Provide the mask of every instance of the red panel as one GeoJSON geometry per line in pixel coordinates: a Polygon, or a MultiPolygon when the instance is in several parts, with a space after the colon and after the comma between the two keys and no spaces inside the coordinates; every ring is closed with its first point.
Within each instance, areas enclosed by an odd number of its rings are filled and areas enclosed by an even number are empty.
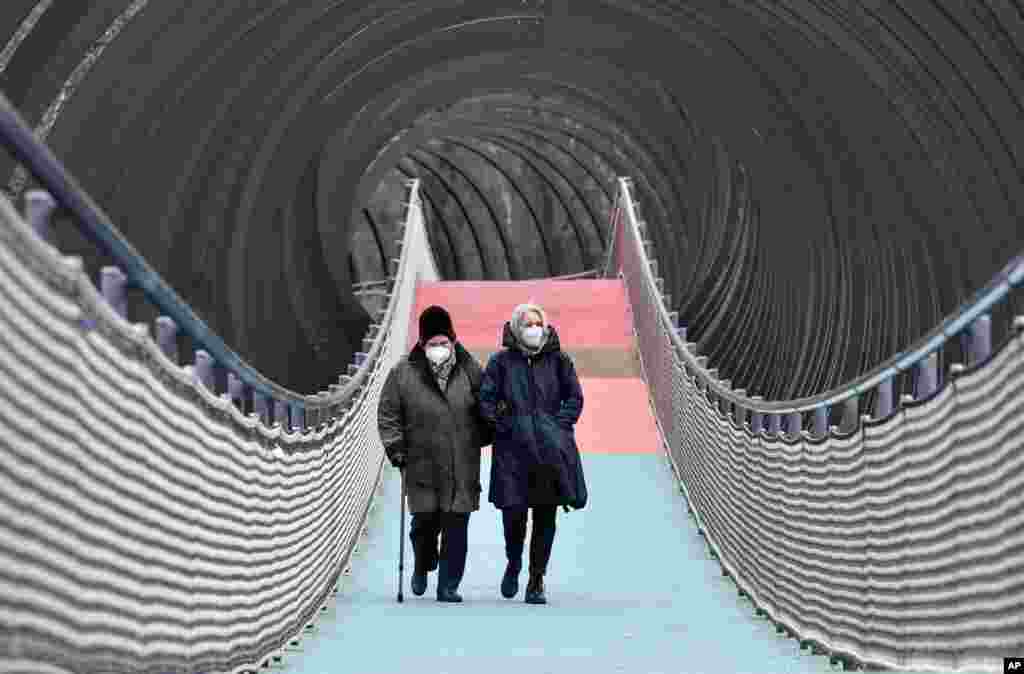
{"type": "Polygon", "coordinates": [[[580,382],[584,392],[584,410],[576,429],[577,443],[582,453],[651,453],[661,451],[661,440],[648,401],[647,387],[640,378],[623,378],[605,379],[585,378],[580,382]]]}
{"type": "Polygon", "coordinates": [[[562,281],[541,280],[517,282],[438,282],[418,284],[409,347],[418,339],[417,318],[428,305],[436,304],[445,307],[452,316],[455,329],[461,343],[470,348],[496,347],[499,343],[503,324],[510,318],[515,305],[529,301],[537,302],[545,309],[550,321],[557,329],[562,343],[573,348],[595,347],[630,348],[632,326],[622,282],[618,280],[596,280],[562,281]]]}
{"type": "MultiPolygon", "coordinates": [[[[639,379],[603,379],[585,378],[581,382],[584,392],[584,411],[576,427],[577,444],[582,454],[650,454],[663,451],[661,440],[648,401],[646,385],[639,379]]],[[[485,452],[492,450],[486,447],[485,452]]]]}
{"type": "MultiPolygon", "coordinates": [[[[551,281],[541,280],[521,282],[450,282],[422,283],[418,285],[409,346],[417,339],[417,319],[422,310],[434,303],[445,307],[452,316],[455,329],[461,342],[469,348],[495,347],[499,342],[502,327],[516,305],[528,301],[539,303],[544,308],[566,347],[578,349],[590,347],[631,349],[632,320],[622,282],[618,280],[551,281]]],[[[649,406],[646,385],[638,378],[582,378],[585,400],[584,411],[576,430],[577,442],[583,453],[651,453],[661,451],[661,441],[649,406]]]]}

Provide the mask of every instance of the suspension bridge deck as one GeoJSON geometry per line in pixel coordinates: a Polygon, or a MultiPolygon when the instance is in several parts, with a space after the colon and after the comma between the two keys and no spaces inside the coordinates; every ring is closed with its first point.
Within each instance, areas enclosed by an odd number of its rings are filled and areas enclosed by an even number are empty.
{"type": "MultiPolygon", "coordinates": [[[[500,515],[487,503],[470,518],[470,555],[461,589],[463,604],[442,604],[433,599],[435,573],[424,596],[415,598],[408,589],[408,568],[404,604],[396,603],[398,545],[399,483],[397,472],[388,467],[369,529],[336,601],[319,622],[319,632],[285,662],[285,672],[309,674],[395,674],[402,673],[491,674],[604,673],[659,674],[769,672],[776,674],[831,671],[827,658],[801,654],[797,642],[777,636],[770,622],[755,617],[752,608],[708,556],[662,455],[652,453],[608,454],[584,456],[592,502],[583,511],[558,514],[558,531],[546,584],[549,604],[541,607],[522,602],[522,585],[516,599],[504,600],[497,589],[505,564],[500,515]]],[[[486,494],[489,457],[483,457],[484,490],[486,494]]]]}
{"type": "MultiPolygon", "coordinates": [[[[544,306],[577,364],[586,400],[577,432],[592,500],[585,510],[558,514],[558,531],[547,579],[548,606],[526,606],[520,593],[512,601],[501,598],[498,587],[505,563],[500,514],[487,502],[470,519],[470,555],[460,591],[466,602],[453,605],[435,602],[434,573],[424,597],[414,597],[406,586],[406,603],[396,603],[400,488],[397,472],[388,466],[365,539],[336,600],[320,621],[318,633],[284,664],[287,672],[427,673],[602,672],[829,672],[826,658],[801,655],[796,642],[778,637],[769,622],[754,618],[752,605],[740,597],[709,555],[691,520],[663,453],[635,358],[628,304],[620,281],[551,281],[519,283],[421,283],[413,317],[430,304],[442,304],[451,312],[460,341],[483,360],[496,349],[501,327],[515,305],[530,298],[544,306]],[[609,359],[621,366],[601,365],[609,359]]],[[[483,494],[488,488],[489,454],[486,450],[482,466],[483,494]]]]}

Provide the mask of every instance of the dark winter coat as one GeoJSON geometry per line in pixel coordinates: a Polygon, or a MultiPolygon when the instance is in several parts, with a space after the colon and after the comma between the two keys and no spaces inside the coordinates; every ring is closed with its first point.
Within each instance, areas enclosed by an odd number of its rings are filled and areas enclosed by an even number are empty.
{"type": "Polygon", "coordinates": [[[438,511],[467,513],[478,510],[481,490],[480,469],[481,447],[490,444],[489,428],[479,414],[478,395],[482,377],[481,367],[469,352],[456,342],[456,362],[449,377],[446,391],[442,392],[422,347],[418,345],[390,371],[384,384],[378,407],[378,423],[381,439],[389,458],[403,452],[407,458],[405,473],[409,509],[413,514],[438,511]]]}
{"type": "Polygon", "coordinates": [[[530,507],[541,505],[567,505],[577,509],[585,506],[587,494],[579,452],[575,441],[574,426],[582,413],[583,393],[571,358],[561,350],[557,333],[551,328],[546,342],[538,354],[529,356],[518,347],[510,326],[507,322],[503,332],[503,350],[493,355],[487,364],[480,393],[480,413],[495,427],[489,496],[489,501],[500,509],[530,507]]]}

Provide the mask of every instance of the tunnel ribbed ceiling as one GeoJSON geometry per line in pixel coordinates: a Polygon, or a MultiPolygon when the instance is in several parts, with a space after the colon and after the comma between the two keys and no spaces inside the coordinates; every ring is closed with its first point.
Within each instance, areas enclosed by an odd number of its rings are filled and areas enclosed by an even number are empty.
{"type": "MultiPolygon", "coordinates": [[[[355,281],[379,278],[394,250],[402,177],[422,178],[431,239],[449,278],[528,278],[581,271],[596,265],[605,252],[607,217],[615,175],[632,176],[672,302],[711,361],[736,385],[771,399],[807,395],[840,384],[904,347],[938,321],[1024,246],[1021,179],[1024,12],[1012,3],[805,1],[612,2],[601,0],[536,0],[453,2],[154,2],[110,0],[63,3],[11,0],[0,6],[0,25],[9,28],[0,57],[1,87],[33,124],[49,129],[49,142],[134,243],[235,349],[286,385],[312,391],[344,368],[369,319],[350,289],[355,281]]],[[[63,249],[86,254],[84,243],[64,232],[63,249]]]]}

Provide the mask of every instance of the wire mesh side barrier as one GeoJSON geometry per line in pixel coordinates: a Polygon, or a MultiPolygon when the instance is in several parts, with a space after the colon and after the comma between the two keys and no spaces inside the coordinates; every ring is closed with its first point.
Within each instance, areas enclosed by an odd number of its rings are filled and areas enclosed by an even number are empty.
{"type": "Polygon", "coordinates": [[[779,633],[799,639],[801,647],[849,667],[934,671],[1002,671],[1002,657],[1024,653],[1024,357],[1024,318],[1016,318],[1011,337],[993,351],[985,311],[1021,283],[1024,270],[1018,261],[940,327],[946,341],[969,329],[970,362],[937,373],[935,352],[943,343],[933,335],[909,350],[917,359],[900,358],[899,369],[913,373],[915,394],[895,395],[888,363],[842,391],[834,391],[809,401],[767,402],[718,380],[706,357],[697,355],[664,296],[627,178],[620,180],[606,274],[622,276],[631,303],[642,369],[669,458],[701,535],[741,595],[751,597],[758,615],[770,617],[779,633]],[[829,423],[828,406],[838,401],[855,426],[843,430],[829,423]],[[872,414],[860,414],[856,403],[869,384],[879,389],[872,414]],[[812,427],[806,431],[803,416],[809,412],[812,427]]]}
{"type": "Polygon", "coordinates": [[[423,226],[417,181],[413,182],[387,311],[366,341],[347,386],[337,385],[332,398],[339,406],[306,427],[289,428],[275,403],[278,423],[270,426],[238,405],[238,378],[220,395],[209,386],[210,359],[197,352],[194,363],[182,367],[167,341],[167,320],[157,321],[155,338],[149,325],[130,323],[124,311],[123,276],[105,269],[97,289],[78,258],[65,257],[45,240],[55,202],[39,191],[28,196],[26,222],[6,199],[0,198],[0,400],[0,603],[0,660],[22,670],[240,672],[275,663],[315,627],[314,619],[330,597],[355,547],[385,463],[376,428],[376,404],[386,371],[405,350],[416,280],[438,278],[423,226]]]}
{"type": "MultiPolygon", "coordinates": [[[[155,322],[156,340],[169,358],[177,360],[178,334],[184,334],[198,347],[194,351],[193,372],[199,381],[216,393],[225,393],[244,411],[254,411],[263,423],[300,431],[323,424],[344,411],[350,399],[365,382],[365,364],[380,348],[381,327],[387,320],[387,308],[376,315],[363,341],[363,350],[355,354],[347,372],[339,374],[338,384],[311,396],[288,390],[260,373],[226,345],[148,264],[135,250],[44,144],[40,143],[6,98],[0,93],[0,140],[13,157],[23,164],[46,189],[26,192],[26,217],[40,237],[53,242],[55,230],[51,219],[58,207],[71,215],[75,226],[102,254],[116,262],[99,270],[98,282],[103,294],[122,317],[127,318],[127,291],[131,288],[140,288],[148,301],[164,313],[155,322]],[[226,377],[216,377],[218,371],[226,371],[226,377]]],[[[393,277],[380,282],[385,289],[394,283],[393,277]]]]}
{"type": "Polygon", "coordinates": [[[706,357],[696,355],[696,344],[686,341],[687,327],[670,307],[671,300],[663,291],[664,282],[657,274],[658,264],[653,255],[653,246],[646,234],[646,226],[636,213],[631,181],[622,177],[611,216],[613,233],[606,261],[605,276],[614,276],[621,266],[622,236],[632,227],[637,228],[642,256],[649,262],[645,270],[646,279],[658,295],[670,301],[659,303],[659,310],[671,327],[672,339],[681,357],[702,378],[720,405],[732,407],[764,428],[774,423],[787,429],[798,413],[802,426],[808,421],[819,436],[827,433],[830,420],[857,421],[859,411],[870,409],[874,417],[884,417],[896,411],[901,395],[905,393],[918,397],[939,386],[943,381],[939,366],[942,349],[958,340],[967,346],[963,351],[968,364],[973,365],[989,357],[993,349],[990,311],[1005,301],[1012,292],[1024,283],[1024,252],[1017,255],[988,283],[932,330],[902,352],[843,386],[808,398],[786,401],[767,401],[743,391],[734,390],[716,377],[717,371],[707,367],[706,357]],[[869,395],[873,397],[873,405],[867,406],[860,404],[869,395]]]}

